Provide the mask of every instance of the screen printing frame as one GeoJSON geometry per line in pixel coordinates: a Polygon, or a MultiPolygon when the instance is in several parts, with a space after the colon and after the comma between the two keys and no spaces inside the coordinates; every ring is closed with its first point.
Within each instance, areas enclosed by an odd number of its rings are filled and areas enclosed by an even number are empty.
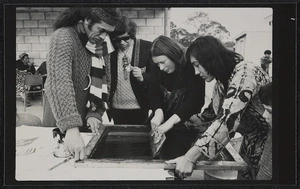
{"type": "MultiPolygon", "coordinates": [[[[85,148],[86,155],[85,156],[85,160],[74,164],[75,167],[101,168],[139,168],[152,169],[156,169],[175,170],[175,164],[166,164],[165,160],[157,159],[150,159],[152,160],[144,159],[122,159],[112,158],[92,159],[90,158],[98,144],[102,142],[108,133],[108,129],[112,127],[117,128],[115,127],[128,128],[136,128],[140,129],[149,130],[149,126],[141,125],[103,125],[99,131],[99,134],[93,136],[85,148]]],[[[245,169],[247,165],[243,159],[233,147],[229,142],[225,148],[229,154],[230,154],[234,161],[198,161],[194,169],[195,170],[241,170],[245,169]]]]}

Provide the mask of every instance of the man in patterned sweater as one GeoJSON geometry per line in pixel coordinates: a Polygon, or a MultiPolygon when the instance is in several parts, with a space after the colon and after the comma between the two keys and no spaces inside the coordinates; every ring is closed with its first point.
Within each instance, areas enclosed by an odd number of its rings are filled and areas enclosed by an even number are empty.
{"type": "MultiPolygon", "coordinates": [[[[83,159],[85,155],[84,152],[84,143],[79,132],[79,127],[83,126],[87,117],[87,110],[86,106],[89,94],[88,90],[83,90],[88,87],[89,82],[88,78],[92,64],[92,56],[94,55],[87,50],[86,44],[95,44],[102,36],[110,37],[106,34],[114,30],[116,22],[121,16],[119,9],[113,8],[86,8],[73,8],[67,9],[64,13],[59,16],[54,25],[55,31],[51,37],[49,50],[47,58],[47,71],[48,75],[45,85],[45,98],[43,124],[45,126],[58,126],[62,133],[66,133],[65,140],[65,146],[66,150],[75,155],[75,160],[83,159]]],[[[92,117],[99,115],[97,114],[91,114],[92,117]]],[[[101,115],[97,118],[101,120],[101,115]]]]}

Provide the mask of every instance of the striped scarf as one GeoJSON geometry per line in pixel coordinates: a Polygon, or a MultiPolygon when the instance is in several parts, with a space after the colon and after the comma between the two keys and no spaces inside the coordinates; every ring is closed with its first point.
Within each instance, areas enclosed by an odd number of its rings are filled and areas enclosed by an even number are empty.
{"type": "Polygon", "coordinates": [[[92,110],[92,111],[96,111],[99,108],[103,108],[104,103],[102,102],[107,102],[108,90],[106,75],[105,70],[105,62],[108,63],[109,59],[109,54],[114,51],[114,48],[110,40],[109,36],[106,36],[103,41],[98,41],[94,44],[93,44],[88,41],[86,45],[87,50],[89,50],[92,54],[93,52],[92,59],[92,65],[89,77],[89,84],[87,88],[85,88],[85,90],[89,89],[90,90],[88,98],[88,101],[86,106],[92,110]],[[102,49],[100,48],[102,45],[102,49]]]}

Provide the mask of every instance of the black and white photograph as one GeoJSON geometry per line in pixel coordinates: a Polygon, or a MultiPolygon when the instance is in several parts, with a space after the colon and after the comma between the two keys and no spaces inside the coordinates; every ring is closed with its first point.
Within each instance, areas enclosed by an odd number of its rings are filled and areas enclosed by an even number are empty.
{"type": "Polygon", "coordinates": [[[134,181],[152,181],[184,183],[195,181],[207,181],[211,182],[230,181],[268,182],[279,176],[273,172],[279,158],[274,159],[274,146],[272,139],[278,138],[277,123],[273,128],[272,111],[274,100],[274,82],[278,81],[275,68],[278,63],[274,41],[278,35],[274,35],[274,9],[270,6],[181,6],[145,6],[141,5],[123,6],[109,6],[93,4],[82,6],[49,5],[15,6],[15,77],[16,81],[15,114],[15,136],[12,141],[15,155],[9,160],[14,162],[14,178],[17,182],[30,181],[134,181]]]}

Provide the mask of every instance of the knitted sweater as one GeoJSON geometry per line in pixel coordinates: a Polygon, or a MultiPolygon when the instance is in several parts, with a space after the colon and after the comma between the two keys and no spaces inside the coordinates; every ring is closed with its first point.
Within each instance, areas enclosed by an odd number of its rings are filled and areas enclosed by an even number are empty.
{"type": "Polygon", "coordinates": [[[61,28],[56,30],[51,37],[49,50],[47,60],[47,70],[48,76],[45,85],[45,98],[44,113],[43,126],[58,126],[62,132],[74,127],[82,126],[87,113],[86,105],[88,97],[88,91],[83,90],[89,83],[87,75],[90,74],[91,62],[91,56],[85,48],[79,38],[78,34],[74,28],[66,27],[68,28],[61,28]]]}
{"type": "MultiPolygon", "coordinates": [[[[140,38],[140,44],[138,62],[138,67],[142,69],[147,69],[143,74],[144,82],[139,82],[133,75],[131,71],[130,76],[130,82],[135,96],[137,100],[139,105],[146,116],[149,109],[149,100],[147,90],[148,90],[149,80],[150,65],[153,64],[151,57],[150,51],[152,43],[148,41],[142,40],[140,38]]],[[[109,117],[114,117],[113,112],[111,112],[113,98],[115,94],[118,83],[118,66],[117,62],[118,56],[118,51],[114,51],[110,57],[110,63],[112,64],[107,65],[107,76],[109,85],[109,91],[108,106],[109,108],[107,112],[109,117]]],[[[138,49],[136,47],[137,39],[134,39],[134,43],[135,45],[133,49],[133,55],[130,64],[134,67],[136,56],[135,58],[135,53],[138,49]]]]}

